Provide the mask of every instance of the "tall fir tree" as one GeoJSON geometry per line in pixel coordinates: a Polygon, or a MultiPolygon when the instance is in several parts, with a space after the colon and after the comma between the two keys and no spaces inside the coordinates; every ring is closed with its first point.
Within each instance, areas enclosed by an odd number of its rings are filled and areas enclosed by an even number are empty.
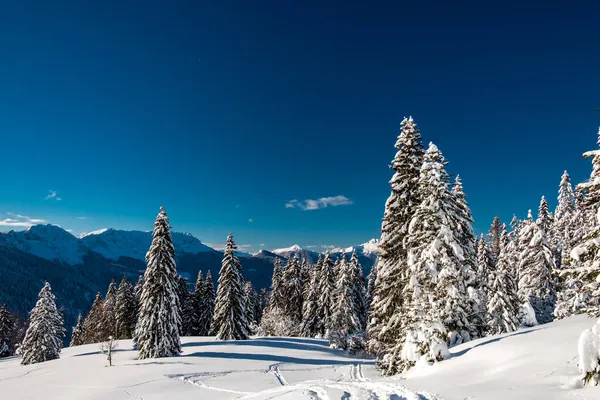
{"type": "Polygon", "coordinates": [[[284,286],[284,312],[294,321],[301,324],[302,316],[302,303],[303,299],[302,286],[302,272],[297,255],[294,255],[294,258],[288,259],[288,263],[283,273],[282,278],[284,286]]]}
{"type": "Polygon", "coordinates": [[[355,250],[354,249],[349,262],[349,267],[351,270],[351,275],[353,284],[353,300],[356,306],[360,324],[357,331],[365,332],[367,321],[367,305],[366,301],[367,295],[367,291],[365,283],[365,279],[363,269],[355,250]]]}
{"type": "Polygon", "coordinates": [[[190,294],[188,290],[188,284],[186,279],[181,276],[177,276],[177,286],[176,290],[179,301],[180,307],[180,317],[181,321],[180,334],[181,335],[189,336],[192,328],[193,318],[193,308],[192,299],[190,294]]]}
{"type": "Polygon", "coordinates": [[[311,276],[311,267],[307,262],[306,258],[303,258],[301,262],[300,268],[301,272],[301,279],[302,297],[302,301],[304,301],[307,295],[308,288],[310,284],[311,276]]]}
{"type": "Polygon", "coordinates": [[[334,303],[335,289],[335,283],[333,279],[333,261],[331,260],[330,253],[326,252],[321,268],[319,272],[320,277],[319,288],[318,315],[321,322],[319,328],[317,335],[321,336],[325,336],[330,328],[332,323],[332,319],[334,303]]]}
{"type": "Polygon", "coordinates": [[[489,278],[494,268],[493,256],[483,235],[481,235],[478,241],[476,259],[477,257],[477,265],[476,280],[473,286],[472,299],[474,312],[478,315],[482,316],[484,322],[483,325],[478,327],[478,336],[481,337],[485,336],[487,331],[487,322],[488,318],[487,313],[487,305],[489,297],[489,278]]]}
{"type": "Polygon", "coordinates": [[[284,295],[285,285],[283,281],[282,276],[281,260],[277,258],[274,263],[274,267],[272,277],[270,294],[269,299],[269,308],[273,310],[284,310],[284,295]]]}
{"type": "Polygon", "coordinates": [[[570,244],[571,221],[575,210],[575,196],[571,182],[571,179],[566,169],[561,178],[558,194],[557,202],[557,206],[554,213],[553,235],[550,239],[551,243],[556,246],[557,254],[557,267],[561,268],[563,259],[567,256],[571,249],[570,244]]]}
{"type": "Polygon", "coordinates": [[[103,331],[102,327],[104,314],[104,302],[100,293],[98,292],[92,305],[90,310],[85,318],[83,327],[84,335],[83,343],[85,344],[100,343],[103,339],[103,331]]]}
{"type": "Polygon", "coordinates": [[[212,278],[212,274],[210,270],[208,270],[205,278],[204,285],[204,294],[200,318],[201,323],[200,336],[208,336],[211,332],[214,313],[215,301],[216,296],[215,292],[212,278]]]}
{"type": "Polygon", "coordinates": [[[190,296],[190,304],[191,302],[190,314],[189,329],[190,327],[189,336],[199,336],[204,335],[201,328],[202,324],[201,320],[202,308],[204,307],[205,297],[205,284],[201,269],[198,274],[195,286],[194,291],[190,296]]]}
{"type": "Polygon", "coordinates": [[[335,288],[335,302],[333,310],[331,326],[328,338],[331,344],[336,347],[346,349],[348,341],[348,335],[361,331],[360,311],[356,296],[357,286],[357,278],[353,266],[347,262],[343,253],[337,264],[337,280],[335,288]]]}
{"type": "Polygon", "coordinates": [[[135,330],[136,322],[137,304],[134,291],[134,287],[128,282],[126,276],[124,275],[119,285],[117,292],[115,309],[116,331],[116,338],[121,339],[132,339],[135,330]]]}
{"type": "Polygon", "coordinates": [[[523,243],[523,250],[520,257],[518,291],[520,301],[524,306],[522,310],[525,323],[529,325],[528,310],[533,309],[537,323],[546,323],[552,321],[556,297],[552,276],[552,272],[555,268],[554,257],[544,229],[544,221],[543,217],[545,205],[543,197],[540,206],[540,217],[537,223],[529,222],[522,231],[523,243]]]}
{"type": "Polygon", "coordinates": [[[314,337],[324,332],[323,324],[320,313],[320,307],[319,303],[320,297],[320,275],[323,263],[322,255],[319,253],[317,264],[311,271],[311,278],[307,285],[305,285],[305,298],[303,305],[302,327],[300,332],[301,336],[308,337],[314,337]]]}
{"type": "Polygon", "coordinates": [[[76,325],[72,330],[71,340],[69,346],[70,347],[78,346],[84,344],[84,322],[83,318],[81,314],[79,314],[76,325]]]}
{"type": "Polygon", "coordinates": [[[390,329],[389,325],[391,321],[404,307],[404,289],[407,284],[406,277],[408,268],[407,263],[407,251],[404,239],[408,233],[409,223],[420,201],[418,194],[418,181],[423,158],[423,146],[420,132],[412,117],[404,119],[401,124],[401,132],[395,144],[397,151],[391,166],[394,171],[394,175],[390,181],[391,193],[386,202],[379,244],[380,252],[378,259],[377,272],[370,309],[368,329],[368,350],[380,357],[392,350],[401,334],[399,325],[395,324],[396,330],[390,329]]]}
{"type": "Polygon", "coordinates": [[[11,356],[13,354],[14,346],[13,340],[14,336],[15,324],[14,320],[12,316],[9,312],[5,303],[0,309],[0,358],[11,356]]]}
{"type": "Polygon", "coordinates": [[[377,278],[377,270],[379,262],[375,260],[367,277],[367,288],[366,301],[367,311],[370,315],[371,306],[374,296],[375,283],[377,278]]]}
{"type": "Polygon", "coordinates": [[[488,236],[489,248],[490,256],[492,264],[496,262],[497,258],[499,257],[500,249],[500,238],[501,234],[502,224],[498,216],[495,216],[489,230],[488,236]]]}
{"type": "Polygon", "coordinates": [[[259,325],[262,319],[262,318],[268,307],[269,301],[269,294],[267,288],[262,288],[259,293],[258,300],[259,298],[258,305],[259,309],[258,313],[259,325]]]}
{"type": "Polygon", "coordinates": [[[248,323],[246,319],[244,288],[244,280],[242,274],[242,267],[235,253],[237,249],[231,233],[227,239],[222,265],[219,275],[213,322],[212,328],[216,336],[216,340],[244,340],[248,338],[248,323]]]}
{"type": "Polygon", "coordinates": [[[550,231],[552,224],[552,217],[549,211],[549,207],[545,196],[542,196],[539,207],[538,214],[538,218],[536,222],[540,229],[544,231],[544,233],[547,237],[550,236],[550,231]]]}
{"type": "Polygon", "coordinates": [[[55,297],[51,290],[50,284],[47,282],[39,293],[37,303],[30,313],[29,318],[30,322],[20,349],[22,357],[21,364],[27,365],[57,359],[59,358],[61,350],[63,346],[63,340],[65,332],[63,319],[55,303],[55,297]]]}
{"type": "Polygon", "coordinates": [[[138,320],[136,327],[135,337],[138,349],[138,355],[139,359],[166,357],[177,355],[181,353],[180,335],[181,323],[179,298],[177,294],[177,274],[175,260],[175,252],[171,237],[169,219],[162,206],[154,224],[153,239],[149,250],[146,256],[147,267],[144,276],[144,282],[141,293],[138,320]]]}
{"type": "Polygon", "coordinates": [[[490,290],[487,308],[488,324],[488,332],[491,334],[498,334],[516,331],[520,324],[519,308],[520,306],[517,293],[516,281],[513,274],[514,269],[511,267],[509,254],[510,248],[510,240],[505,226],[503,226],[501,237],[501,248],[497,263],[490,274],[489,283],[490,290]]]}
{"type": "Polygon", "coordinates": [[[116,320],[116,308],[117,292],[116,285],[114,280],[112,280],[108,287],[105,299],[103,305],[102,316],[100,328],[101,332],[100,337],[102,341],[106,341],[110,337],[116,338],[117,336],[116,331],[117,327],[116,320]]]}
{"type": "Polygon", "coordinates": [[[251,282],[246,282],[244,287],[246,318],[248,325],[250,328],[249,333],[253,333],[256,329],[257,325],[256,308],[257,298],[257,294],[251,282]]]}

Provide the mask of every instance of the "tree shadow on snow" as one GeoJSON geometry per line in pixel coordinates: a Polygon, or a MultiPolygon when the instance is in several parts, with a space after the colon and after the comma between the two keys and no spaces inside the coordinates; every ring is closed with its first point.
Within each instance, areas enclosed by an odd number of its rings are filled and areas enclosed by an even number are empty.
{"type": "Polygon", "coordinates": [[[266,361],[280,363],[300,364],[311,365],[351,365],[355,364],[368,365],[374,365],[373,361],[340,360],[322,359],[314,359],[300,358],[270,354],[233,353],[225,352],[194,352],[185,356],[192,357],[214,358],[231,359],[239,359],[261,361],[266,361]]]}
{"type": "MultiPolygon", "coordinates": [[[[101,355],[103,354],[101,350],[98,350],[96,351],[91,352],[76,354],[71,357],[77,357],[93,355],[101,355]]],[[[112,351],[113,353],[127,351],[131,351],[131,349],[113,349],[112,351]]]]}
{"type": "Polygon", "coordinates": [[[504,339],[512,337],[526,334],[540,330],[546,327],[539,327],[537,328],[524,331],[518,331],[514,333],[508,335],[487,340],[476,345],[472,347],[467,348],[456,353],[453,353],[450,358],[454,358],[459,357],[478,347],[484,346],[493,343],[498,342],[504,339]]]}
{"type": "Polygon", "coordinates": [[[298,341],[301,343],[294,343],[294,342],[281,339],[277,340],[267,340],[262,338],[260,339],[252,339],[236,341],[223,341],[201,342],[195,342],[183,344],[182,347],[189,347],[196,346],[200,347],[207,346],[235,345],[261,347],[269,347],[285,349],[298,350],[307,351],[305,350],[320,351],[342,357],[349,357],[343,350],[333,349],[323,344],[315,343],[307,343],[303,341],[298,341]]]}
{"type": "Polygon", "coordinates": [[[255,340],[275,341],[284,342],[292,342],[308,344],[313,345],[319,345],[323,346],[328,347],[328,341],[325,339],[310,338],[290,337],[260,337],[255,340]]]}

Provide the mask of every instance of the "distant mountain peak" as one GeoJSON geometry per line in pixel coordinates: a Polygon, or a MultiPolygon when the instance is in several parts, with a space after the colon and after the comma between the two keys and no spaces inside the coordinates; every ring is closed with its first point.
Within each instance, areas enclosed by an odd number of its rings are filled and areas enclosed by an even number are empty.
{"type": "Polygon", "coordinates": [[[94,235],[100,235],[110,230],[112,230],[112,228],[103,228],[98,230],[84,233],[81,234],[77,237],[81,239],[87,236],[94,235]]]}
{"type": "Polygon", "coordinates": [[[278,254],[289,253],[300,252],[304,250],[302,247],[296,244],[293,245],[287,248],[284,248],[272,250],[272,253],[278,254]]]}

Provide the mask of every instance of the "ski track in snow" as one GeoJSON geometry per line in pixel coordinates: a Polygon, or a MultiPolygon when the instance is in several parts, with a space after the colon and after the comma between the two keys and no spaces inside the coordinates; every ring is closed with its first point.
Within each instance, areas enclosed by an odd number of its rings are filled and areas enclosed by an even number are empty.
{"type": "Polygon", "coordinates": [[[360,382],[364,382],[368,381],[368,379],[364,377],[363,373],[362,372],[362,365],[360,364],[354,364],[350,366],[350,379],[351,381],[360,382]]]}
{"type": "Polygon", "coordinates": [[[138,398],[139,400],[143,400],[145,399],[141,396],[135,395],[130,392],[126,389],[122,389],[124,393],[125,392],[128,395],[132,397],[138,398]]]}
{"type": "Polygon", "coordinates": [[[245,395],[251,395],[255,393],[249,392],[245,392],[228,389],[216,387],[211,386],[207,385],[201,381],[192,379],[201,376],[208,376],[204,374],[192,374],[194,375],[173,376],[171,377],[182,381],[185,383],[200,387],[205,389],[222,392],[234,394],[245,395]]]}
{"type": "Polygon", "coordinates": [[[287,386],[289,384],[288,383],[283,375],[281,374],[280,367],[283,363],[277,363],[269,366],[268,371],[270,373],[274,375],[282,387],[283,386],[287,386]]]}

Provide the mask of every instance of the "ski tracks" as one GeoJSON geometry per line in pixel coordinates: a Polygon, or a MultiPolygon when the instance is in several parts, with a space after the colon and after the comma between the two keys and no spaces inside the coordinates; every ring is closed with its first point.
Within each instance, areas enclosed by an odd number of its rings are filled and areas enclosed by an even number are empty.
{"type": "Polygon", "coordinates": [[[368,380],[369,379],[365,378],[362,372],[362,365],[360,364],[354,364],[350,366],[350,380],[356,382],[367,382],[368,380]]]}
{"type": "Polygon", "coordinates": [[[289,385],[285,378],[282,374],[280,370],[280,366],[284,363],[278,363],[270,365],[267,372],[273,374],[276,378],[280,384],[281,386],[285,386],[289,385]]]}

